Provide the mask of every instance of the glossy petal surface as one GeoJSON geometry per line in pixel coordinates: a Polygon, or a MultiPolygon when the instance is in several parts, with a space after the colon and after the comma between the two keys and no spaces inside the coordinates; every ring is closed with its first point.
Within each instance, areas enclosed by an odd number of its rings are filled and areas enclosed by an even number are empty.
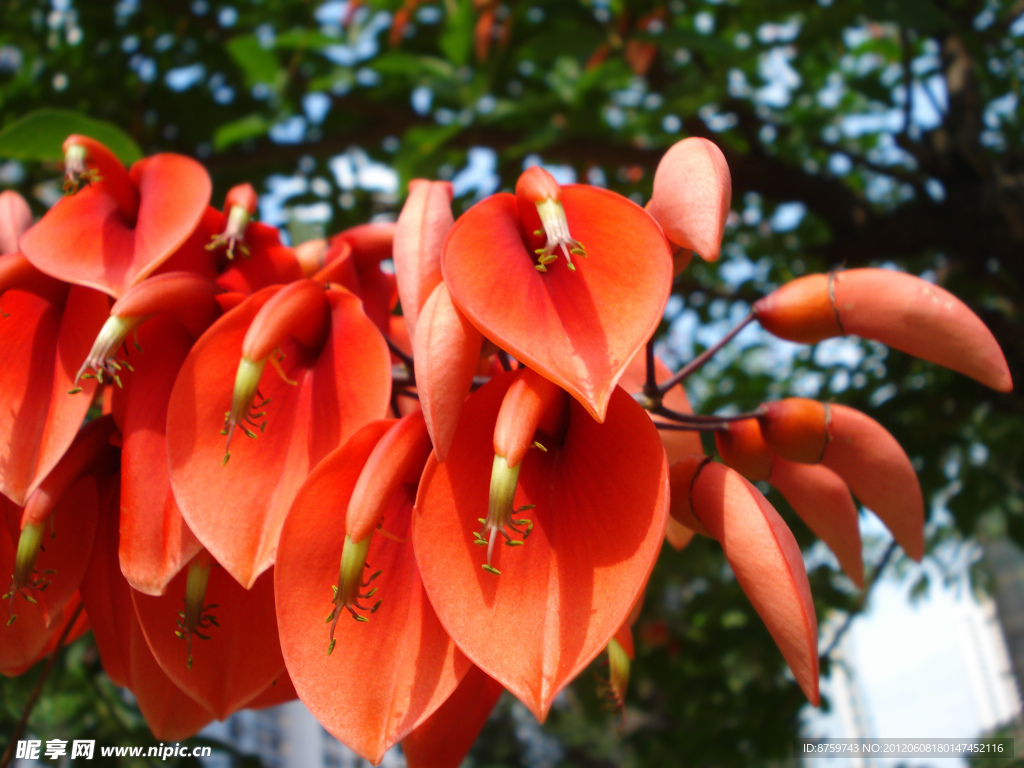
{"type": "Polygon", "coordinates": [[[813,603],[800,549],[788,528],[775,510],[753,485],[737,472],[717,463],[709,463],[702,469],[693,487],[693,510],[714,538],[719,541],[739,583],[766,625],[808,699],[816,706],[819,700],[818,685],[817,625],[813,603]]]}
{"type": "Polygon", "coordinates": [[[909,458],[892,435],[874,419],[849,407],[832,404],[829,425],[830,438],[822,463],[841,477],[859,501],[872,510],[885,524],[908,556],[920,562],[924,552],[924,503],[919,481],[909,458]]]}
{"type": "Polygon", "coordinates": [[[87,186],[72,196],[61,199],[40,222],[22,237],[22,250],[37,268],[65,282],[92,287],[116,297],[154,271],[187,239],[203,216],[210,198],[211,182],[205,169],[196,161],[181,155],[159,154],[139,161],[131,168],[130,175],[138,191],[138,207],[134,220],[129,220],[100,184],[87,186]]]}
{"type": "Polygon", "coordinates": [[[184,521],[171,490],[166,440],[168,402],[177,375],[192,346],[193,338],[174,320],[168,317],[157,317],[141,325],[138,336],[143,352],[129,354],[134,370],[127,374],[123,398],[122,499],[120,522],[120,561],[122,572],[134,588],[146,594],[159,595],[181,568],[199,552],[201,545],[184,521]]]}
{"type": "Polygon", "coordinates": [[[72,441],[84,419],[95,390],[95,381],[82,382],[83,393],[69,395],[78,367],[88,354],[93,341],[106,319],[109,303],[105,296],[89,289],[60,286],[43,295],[9,289],[0,298],[0,309],[7,317],[0,317],[0,357],[5,363],[0,369],[0,398],[4,402],[5,418],[0,419],[0,491],[21,505],[57,462],[72,441]]]}
{"type": "Polygon", "coordinates": [[[378,590],[366,604],[381,600],[379,609],[358,622],[344,609],[335,626],[333,651],[328,655],[329,626],[323,619],[332,611],[332,587],[338,583],[339,565],[346,532],[346,505],[362,466],[358,454],[370,455],[366,450],[351,451],[348,444],[321,463],[301,489],[282,531],[276,573],[281,637],[289,673],[300,697],[329,732],[372,762],[378,763],[387,749],[402,738],[448,698],[469,666],[441,625],[427,599],[409,538],[412,497],[410,488],[402,486],[389,502],[382,521],[383,531],[372,536],[367,557],[367,575],[380,569],[381,575],[371,583],[378,590]]]}
{"type": "Polygon", "coordinates": [[[731,201],[731,175],[725,159],[720,149],[706,138],[690,137],[674,144],[660,161],[655,174],[652,197],[648,209],[674,244],[695,251],[706,261],[717,261],[731,201]]]}
{"type": "Polygon", "coordinates": [[[963,373],[998,391],[1012,391],[1012,381],[1003,353],[988,328],[963,302],[944,289],[912,275],[883,269],[855,269],[836,273],[833,284],[836,309],[845,332],[876,340],[905,352],[963,373]]]}
{"type": "Polygon", "coordinates": [[[516,200],[512,195],[498,194],[486,199],[459,218],[449,234],[442,257],[442,270],[454,302],[484,335],[576,397],[596,419],[603,420],[611,393],[626,367],[660,322],[672,279],[671,250],[654,220],[635,204],[606,190],[575,185],[561,188],[570,235],[585,245],[588,257],[574,257],[575,271],[567,269],[564,259],[559,259],[542,274],[535,269],[535,257],[522,231],[516,200]]]}
{"type": "Polygon", "coordinates": [[[327,340],[316,354],[293,341],[282,345],[284,375],[296,384],[287,383],[269,364],[261,377],[260,393],[271,401],[266,407],[266,427],[254,440],[238,433],[231,445],[231,459],[224,464],[225,438],[221,432],[231,400],[242,343],[253,317],[275,292],[267,288],[225,315],[197,342],[178,376],[169,404],[167,441],[173,491],[184,518],[203,545],[246,587],[274,562],[280,528],[299,487],[315,464],[361,426],[386,414],[390,385],[389,355],[384,341],[362,311],[360,301],[347,292],[328,291],[332,321],[327,340]]]}
{"type": "Polygon", "coordinates": [[[798,464],[775,456],[768,482],[778,490],[817,537],[826,543],[836,556],[843,570],[858,587],[864,587],[864,570],[857,509],[846,483],[833,471],[822,465],[798,464]]]}
{"type": "Polygon", "coordinates": [[[495,547],[496,575],[482,570],[486,552],[474,543],[473,531],[480,529],[478,519],[486,512],[493,455],[493,425],[512,374],[491,382],[468,399],[447,461],[428,460],[417,500],[414,541],[424,584],[442,623],[469,659],[516,695],[542,720],[557,693],[600,652],[627,616],[654,563],[664,535],[667,512],[667,469],[661,442],[645,412],[621,389],[613,395],[605,424],[597,424],[581,406],[571,401],[568,428],[562,446],[550,441],[547,453],[529,451],[523,462],[514,506],[535,503],[537,508],[521,514],[533,521],[533,529],[523,547],[495,547]]]}
{"type": "Polygon", "coordinates": [[[444,240],[454,221],[451,209],[452,187],[450,182],[434,182],[415,178],[409,185],[409,195],[400,213],[394,235],[393,254],[396,276],[403,314],[407,319],[410,336],[414,338],[419,313],[441,279],[440,257],[444,240]]]}
{"type": "Polygon", "coordinates": [[[202,631],[210,638],[206,640],[193,636],[191,643],[193,662],[189,670],[186,640],[175,635],[179,613],[184,605],[187,569],[182,571],[168,586],[165,595],[156,598],[133,590],[132,597],[145,640],[161,668],[175,684],[219,719],[224,719],[260,693],[283,672],[284,664],[280,649],[274,603],[273,576],[271,572],[259,578],[250,590],[243,589],[224,569],[214,564],[211,568],[204,601],[206,612],[216,617],[217,625],[202,631]]]}

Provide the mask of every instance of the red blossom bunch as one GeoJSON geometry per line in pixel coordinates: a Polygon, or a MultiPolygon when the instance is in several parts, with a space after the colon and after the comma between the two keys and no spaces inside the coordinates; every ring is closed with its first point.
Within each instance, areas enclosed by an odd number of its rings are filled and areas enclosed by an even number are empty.
{"type": "MultiPolygon", "coordinates": [[[[35,224],[25,202],[9,191],[0,195],[0,387],[6,411],[0,426],[0,576],[11,579],[0,604],[0,672],[15,676],[91,625],[107,674],[132,691],[157,738],[179,740],[241,708],[269,706],[298,696],[331,733],[375,764],[399,741],[411,766],[457,766],[504,689],[543,720],[558,693],[607,649],[609,698],[622,706],[643,590],[665,540],[679,549],[697,532],[715,538],[811,703],[818,703],[817,623],[801,553],[788,527],[751,481],[777,486],[858,586],[864,575],[854,496],[880,516],[910,557],[923,557],[924,504],[911,462],[890,434],[870,417],[841,405],[789,398],[734,416],[695,415],[680,384],[714,349],[673,375],[653,354],[653,341],[674,281],[693,253],[717,259],[730,205],[730,174],[719,149],[703,139],[682,140],[661,160],[647,209],[604,188],[560,184],[539,166],[522,173],[513,192],[494,194],[454,219],[449,183],[414,180],[397,223],[359,225],[323,242],[289,248],[274,228],[253,221],[257,195],[248,184],[231,189],[222,211],[210,206],[210,178],[199,162],[161,153],[125,168],[103,144],[73,135],[64,144],[67,195],[35,224]],[[720,462],[704,454],[698,432],[714,430],[720,462]]],[[[954,296],[913,276],[868,269],[803,277],[755,303],[749,318],[781,338],[808,343],[847,333],[872,338],[1008,391],[1012,384],[1000,350],[983,324],[954,296]]]]}

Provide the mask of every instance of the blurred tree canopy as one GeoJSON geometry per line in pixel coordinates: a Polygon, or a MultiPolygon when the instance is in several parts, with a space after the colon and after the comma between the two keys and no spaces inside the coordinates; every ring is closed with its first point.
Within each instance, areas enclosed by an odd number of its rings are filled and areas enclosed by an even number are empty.
{"type": "MultiPolygon", "coordinates": [[[[526,162],[543,161],[560,176],[606,186],[645,202],[660,154],[682,136],[706,136],[722,147],[732,171],[734,211],[720,264],[695,264],[678,279],[665,324],[668,357],[680,363],[716,339],[765,292],[796,275],[842,266],[892,265],[935,280],[966,300],[1000,340],[1016,381],[1024,381],[1024,154],[1020,96],[1024,65],[1024,3],[1019,0],[376,0],[353,2],[298,0],[121,0],[115,4],[64,0],[0,0],[0,186],[21,190],[40,213],[59,193],[60,142],[68,132],[100,130],[126,159],[160,150],[200,158],[214,176],[214,205],[232,184],[250,180],[264,195],[262,214],[273,223],[288,224],[295,240],[396,213],[410,177],[452,178],[459,210],[498,188],[510,188],[526,162]]],[[[552,759],[576,765],[762,765],[789,757],[802,701],[769,637],[709,542],[697,541],[684,551],[662,556],[645,608],[623,736],[616,737],[588,678],[576,685],[545,727],[552,759]]],[[[767,397],[801,393],[866,409],[896,435],[916,464],[935,509],[929,540],[1005,534],[1024,544],[1024,401],[872,343],[835,341],[812,350],[775,342],[752,330],[692,383],[698,409],[752,408],[767,397]]],[[[523,739],[515,714],[491,722],[475,753],[478,765],[543,764],[544,742],[523,739]]],[[[810,573],[820,616],[860,605],[848,582],[826,567],[810,573]]],[[[811,544],[809,532],[789,514],[799,540],[811,544]]]]}

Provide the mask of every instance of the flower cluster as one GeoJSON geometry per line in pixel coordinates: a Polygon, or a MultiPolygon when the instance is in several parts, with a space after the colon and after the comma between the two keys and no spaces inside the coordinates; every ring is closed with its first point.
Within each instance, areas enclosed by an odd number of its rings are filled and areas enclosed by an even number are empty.
{"type": "MultiPolygon", "coordinates": [[[[711,352],[673,376],[654,356],[652,343],[674,280],[693,255],[717,259],[730,203],[730,175],[720,150],[700,138],[679,142],[660,163],[647,209],[603,188],[559,184],[538,166],[524,172],[512,193],[493,194],[455,220],[449,183],[414,180],[397,223],[360,225],[324,241],[288,247],[274,228],[255,222],[256,194],[248,184],[230,190],[223,211],[212,208],[207,170],[190,158],[159,153],[126,169],[103,144],[76,134],[64,143],[67,195],[36,223],[21,197],[0,194],[0,387],[6,410],[0,425],[0,575],[11,577],[0,610],[0,672],[15,676],[91,625],[107,674],[133,692],[156,737],[169,741],[190,736],[214,718],[299,697],[332,734],[375,763],[399,740],[411,766],[456,766],[504,689],[543,720],[558,692],[605,649],[610,660],[609,697],[621,706],[644,588],[665,539],[679,549],[697,532],[716,539],[809,699],[818,702],[817,625],[801,552],[782,519],[750,481],[767,481],[781,491],[859,586],[864,581],[854,496],[879,515],[911,558],[923,556],[924,505],[915,474],[904,451],[876,421],[845,406],[791,398],[731,417],[694,414],[680,384],[711,352]],[[705,456],[697,433],[714,430],[721,462],[705,456]]],[[[869,337],[964,372],[999,390],[1012,386],[1000,349],[980,321],[954,296],[916,278],[879,269],[803,277],[757,302],[749,318],[781,338],[811,343],[841,333],[869,337]]]]}

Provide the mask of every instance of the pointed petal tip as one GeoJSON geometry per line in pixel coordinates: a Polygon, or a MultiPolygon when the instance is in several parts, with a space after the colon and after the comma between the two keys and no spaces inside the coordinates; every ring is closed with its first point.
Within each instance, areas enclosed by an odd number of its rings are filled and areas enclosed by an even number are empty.
{"type": "Polygon", "coordinates": [[[817,650],[817,621],[803,558],[795,538],[778,513],[756,488],[740,474],[724,465],[712,462],[704,465],[693,484],[693,509],[710,532],[720,543],[740,585],[768,629],[802,689],[812,702],[818,701],[819,660],[817,650]]]}
{"type": "Polygon", "coordinates": [[[962,301],[946,290],[913,275],[884,269],[862,268],[835,273],[833,280],[836,311],[845,332],[876,340],[896,349],[962,373],[999,392],[1012,392],[1012,378],[1000,346],[984,322],[962,301]]]}
{"type": "Polygon", "coordinates": [[[648,209],[674,244],[694,251],[706,261],[712,262],[718,259],[723,235],[731,204],[731,176],[723,152],[713,143],[700,137],[691,137],[676,143],[665,153],[656,170],[652,197],[648,209]]]}
{"type": "Polygon", "coordinates": [[[867,415],[847,406],[831,404],[829,422],[830,439],[826,447],[822,463],[841,477],[861,503],[873,511],[889,529],[906,554],[917,562],[924,556],[924,526],[925,508],[920,484],[910,459],[896,440],[883,426],[867,415]]]}

